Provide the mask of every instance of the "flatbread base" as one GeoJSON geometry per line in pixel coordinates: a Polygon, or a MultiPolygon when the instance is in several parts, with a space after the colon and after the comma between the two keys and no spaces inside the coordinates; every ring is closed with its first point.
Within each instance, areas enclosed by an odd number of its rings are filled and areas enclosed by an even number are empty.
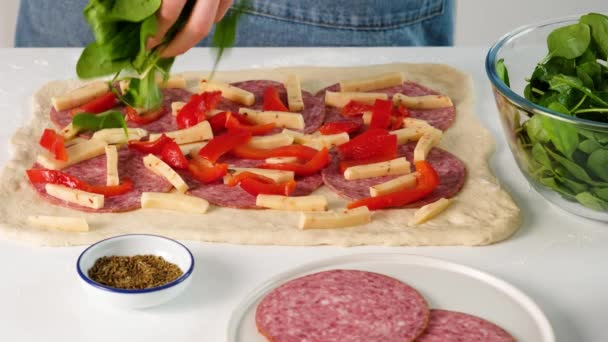
{"type": "MultiPolygon", "coordinates": [[[[340,229],[300,230],[298,226],[299,213],[268,210],[243,210],[213,207],[204,215],[192,215],[147,209],[115,214],[90,214],[51,205],[39,198],[27,180],[24,171],[30,167],[41,150],[36,141],[45,127],[53,127],[48,116],[52,96],[63,94],[80,85],[80,81],[56,81],[46,84],[33,96],[32,107],[33,119],[24,127],[20,128],[12,139],[13,155],[0,177],[0,237],[34,245],[57,246],[89,244],[108,237],[129,233],[157,234],[177,239],[240,244],[283,245],[331,245],[346,246],[365,245],[408,246],[433,245],[486,245],[506,239],[516,231],[520,224],[520,211],[508,193],[503,190],[489,169],[488,160],[494,149],[494,142],[489,132],[481,126],[474,113],[472,77],[446,65],[428,64],[390,64],[360,67],[336,68],[303,67],[272,69],[258,69],[217,73],[216,79],[229,82],[252,79],[268,79],[281,81],[290,73],[299,74],[303,89],[313,92],[343,79],[370,76],[393,71],[402,71],[406,78],[450,96],[456,107],[457,117],[453,126],[446,131],[440,146],[458,156],[466,165],[468,173],[464,188],[445,212],[425,224],[414,226],[407,225],[416,210],[410,209],[377,211],[373,213],[373,221],[367,225],[340,229]],[[27,215],[85,216],[91,228],[90,232],[78,233],[42,229],[27,225],[27,215]]],[[[331,209],[343,208],[346,202],[323,186],[315,193],[327,196],[331,209]]],[[[207,77],[207,73],[184,73],[185,77],[190,80],[207,77]]]]}

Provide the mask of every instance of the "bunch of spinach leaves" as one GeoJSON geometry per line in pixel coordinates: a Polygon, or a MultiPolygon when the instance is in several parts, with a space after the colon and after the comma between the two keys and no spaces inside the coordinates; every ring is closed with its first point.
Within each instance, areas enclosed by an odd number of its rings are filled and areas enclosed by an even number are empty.
{"type": "MultiPolygon", "coordinates": [[[[606,64],[608,53],[608,16],[592,13],[581,17],[578,23],[556,29],[547,36],[548,54],[535,68],[524,91],[524,95],[528,100],[550,109],[564,114],[601,122],[608,122],[608,68],[606,64]]],[[[565,198],[576,201],[589,208],[596,210],[608,210],[608,133],[584,128],[544,115],[533,115],[518,132],[520,141],[530,157],[530,173],[537,181],[561,194],[565,198]]],[[[502,59],[496,65],[497,73],[509,87],[508,73],[502,59]]]]}

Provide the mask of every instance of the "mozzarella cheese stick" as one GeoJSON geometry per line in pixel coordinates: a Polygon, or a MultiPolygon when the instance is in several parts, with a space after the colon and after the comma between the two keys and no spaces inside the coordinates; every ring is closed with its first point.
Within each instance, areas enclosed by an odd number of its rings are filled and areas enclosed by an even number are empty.
{"type": "Polygon", "coordinates": [[[28,224],[42,228],[59,230],[73,232],[85,232],[89,231],[89,226],[85,218],[79,217],[64,217],[54,216],[36,215],[28,216],[27,220],[28,224]]]}
{"type": "Polygon", "coordinates": [[[406,189],[415,187],[417,183],[417,178],[418,172],[413,173],[404,175],[393,179],[386,182],[375,185],[369,188],[371,197],[375,197],[395,192],[406,189]]]}
{"type": "Polygon", "coordinates": [[[228,173],[224,178],[224,184],[229,180],[231,176],[239,174],[243,172],[249,172],[257,174],[271,179],[277,183],[282,183],[290,181],[294,179],[294,171],[274,170],[270,169],[250,168],[243,168],[229,167],[228,173]]]}
{"type": "Polygon", "coordinates": [[[412,97],[404,95],[399,93],[394,95],[392,99],[394,105],[402,105],[410,109],[429,109],[449,107],[453,105],[452,101],[449,97],[442,95],[432,95],[416,96],[412,97]]]}
{"type": "Polygon", "coordinates": [[[349,210],[344,210],[337,212],[302,212],[300,218],[299,227],[302,229],[327,229],[347,227],[355,226],[365,224],[371,222],[371,213],[368,208],[364,206],[349,210]]]}
{"type": "MultiPolygon", "coordinates": [[[[188,128],[163,133],[168,137],[171,138],[178,144],[183,144],[201,141],[205,140],[209,140],[213,138],[213,133],[210,125],[208,121],[203,121],[188,128]]],[[[161,137],[162,133],[156,133],[154,134],[150,134],[149,139],[151,141],[157,140],[161,137]]]]}
{"type": "Polygon", "coordinates": [[[420,208],[414,213],[414,217],[410,223],[416,225],[421,224],[435,217],[441,213],[450,205],[452,201],[451,199],[442,198],[434,202],[426,205],[420,208]]]}
{"type": "Polygon", "coordinates": [[[406,143],[410,141],[416,141],[420,139],[426,130],[420,127],[407,127],[397,130],[389,131],[389,133],[397,136],[397,143],[402,144],[406,143]]]}
{"type": "Polygon", "coordinates": [[[433,129],[434,127],[424,120],[407,117],[403,119],[403,126],[406,127],[413,127],[427,129],[433,129]]]}
{"type": "Polygon", "coordinates": [[[274,157],[270,158],[265,159],[265,163],[269,164],[273,164],[290,163],[298,162],[298,158],[296,157],[274,157]]]}
{"type": "Polygon", "coordinates": [[[188,186],[180,176],[168,165],[153,154],[149,154],[143,158],[144,163],[145,167],[157,175],[163,177],[176,188],[179,192],[184,193],[188,190],[188,186]]]}
{"type": "Polygon", "coordinates": [[[278,147],[291,145],[295,139],[292,136],[285,134],[280,133],[278,134],[263,136],[255,136],[251,138],[247,145],[254,148],[266,149],[270,149],[278,147]]]}
{"type": "Polygon", "coordinates": [[[434,129],[426,131],[418,141],[414,150],[414,162],[425,160],[428,154],[432,148],[438,145],[441,140],[442,136],[442,131],[432,128],[434,129]]]}
{"type": "Polygon", "coordinates": [[[185,144],[182,144],[178,145],[180,149],[184,155],[188,155],[193,151],[197,152],[208,143],[204,141],[200,142],[197,142],[185,144]]]}
{"type": "Polygon", "coordinates": [[[199,91],[202,92],[221,91],[223,97],[230,100],[241,104],[246,106],[250,106],[254,104],[255,100],[255,95],[252,93],[243,89],[236,87],[226,83],[211,81],[202,80],[199,86],[199,91]]]}
{"type": "Polygon", "coordinates": [[[97,131],[93,134],[92,138],[93,138],[105,141],[108,144],[123,144],[129,141],[134,140],[139,140],[148,135],[148,133],[145,129],[137,128],[127,128],[127,134],[126,136],[123,128],[108,128],[97,131]]]}
{"type": "Polygon", "coordinates": [[[346,132],[336,134],[326,135],[322,135],[317,133],[313,134],[305,134],[287,129],[283,129],[282,134],[286,134],[291,136],[294,138],[294,142],[298,144],[309,144],[315,147],[312,148],[320,149],[324,147],[330,148],[334,146],[338,146],[349,141],[350,137],[346,132]]]}
{"type": "Polygon", "coordinates": [[[341,108],[345,106],[349,102],[353,100],[360,102],[368,104],[373,104],[376,99],[388,100],[388,95],[384,93],[376,93],[354,92],[336,92],[326,91],[325,96],[325,104],[331,106],[341,108]]]}
{"type": "Polygon", "coordinates": [[[64,186],[55,184],[47,183],[45,186],[45,190],[47,194],[56,198],[72,203],[80,205],[86,207],[94,209],[99,209],[103,208],[104,204],[104,195],[83,191],[78,189],[74,189],[64,186]]]}
{"type": "Polygon", "coordinates": [[[193,214],[205,214],[209,206],[209,202],[204,199],[198,197],[186,195],[181,193],[171,193],[149,192],[143,192],[141,196],[141,204],[142,208],[162,209],[193,214]]]}
{"type": "Polygon", "coordinates": [[[75,138],[68,140],[65,141],[64,145],[66,148],[74,145],[82,143],[87,141],[89,139],[87,139],[80,137],[75,137],[75,138]]]}
{"type": "Polygon", "coordinates": [[[250,119],[252,121],[257,124],[263,124],[274,123],[276,127],[282,127],[294,129],[304,129],[305,123],[302,115],[296,113],[276,111],[259,111],[246,108],[240,108],[239,113],[250,119]]]}
{"type": "Polygon", "coordinates": [[[287,93],[288,106],[290,111],[295,112],[304,110],[304,105],[303,101],[300,81],[298,76],[294,74],[290,74],[286,79],[285,86],[287,93]]]}
{"type": "Polygon", "coordinates": [[[59,170],[83,161],[96,157],[105,153],[105,146],[108,144],[103,140],[91,138],[80,143],[72,145],[66,148],[67,157],[67,161],[60,161],[55,159],[50,153],[44,152],[37,157],[37,162],[47,169],[59,170]]]}
{"type": "Polygon", "coordinates": [[[84,104],[102,95],[110,90],[108,82],[99,81],[97,82],[93,82],[71,91],[67,94],[60,96],[52,97],[51,101],[56,111],[61,111],[73,108],[84,104]]]}
{"type": "Polygon", "coordinates": [[[256,206],[272,209],[291,211],[325,211],[327,207],[327,200],[324,196],[316,195],[301,196],[297,197],[292,197],[277,195],[258,194],[256,198],[256,206]]]}
{"type": "Polygon", "coordinates": [[[106,185],[110,186],[114,186],[119,185],[118,164],[118,158],[117,149],[115,145],[109,145],[105,147],[106,161],[106,172],[107,178],[106,185]]]}
{"type": "Polygon", "coordinates": [[[411,173],[410,164],[405,157],[401,157],[392,160],[381,162],[364,165],[351,166],[344,171],[344,178],[348,180],[352,180],[376,177],[392,175],[398,175],[411,173]]]}
{"type": "Polygon", "coordinates": [[[72,123],[71,123],[67,125],[58,133],[60,134],[67,140],[71,139],[77,136],[77,135],[81,130],[80,128],[76,127],[74,127],[72,123]]]}
{"type": "Polygon", "coordinates": [[[186,102],[178,101],[171,103],[171,112],[173,116],[177,116],[177,113],[185,106],[186,102]]]}
{"type": "Polygon", "coordinates": [[[338,84],[340,84],[340,90],[343,92],[363,92],[380,89],[403,84],[403,74],[399,72],[393,72],[366,78],[361,78],[349,80],[342,81],[338,84]]]}

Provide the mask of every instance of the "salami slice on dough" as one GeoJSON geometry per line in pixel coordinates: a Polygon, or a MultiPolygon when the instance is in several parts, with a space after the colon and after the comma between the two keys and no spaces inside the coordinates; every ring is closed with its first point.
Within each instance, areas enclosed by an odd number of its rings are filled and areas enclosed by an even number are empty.
{"type": "MultiPolygon", "coordinates": [[[[141,207],[140,199],[142,192],[168,192],[173,186],[163,178],[154,174],[145,167],[143,161],[145,154],[124,148],[118,151],[119,158],[118,163],[118,172],[120,178],[127,177],[133,181],[133,189],[127,193],[117,196],[105,197],[104,202],[104,207],[100,209],[92,209],[58,199],[45,193],[45,183],[39,183],[33,184],[34,188],[43,199],[52,204],[61,206],[81,211],[102,213],[115,212],[123,212],[137,209],[141,207]]],[[[94,185],[106,185],[106,158],[104,154],[100,156],[84,161],[64,169],[62,171],[94,185]]]]}
{"type": "Polygon", "coordinates": [[[256,324],[258,329],[269,341],[278,342],[313,341],[336,342],[374,341],[395,342],[413,341],[424,331],[429,318],[429,311],[426,301],[416,290],[404,283],[390,277],[375,273],[355,270],[331,270],[305,276],[290,281],[273,290],[261,301],[256,310],[256,324]]]}
{"type": "Polygon", "coordinates": [[[433,309],[431,313],[429,322],[425,332],[415,341],[420,342],[459,342],[463,341],[472,342],[515,342],[515,339],[503,329],[492,323],[481,318],[463,313],[445,310],[439,310],[433,309]]]}
{"type": "MultiPolygon", "coordinates": [[[[439,186],[428,196],[407,206],[409,208],[416,208],[436,201],[443,197],[450,198],[456,195],[463,187],[466,177],[466,169],[463,162],[447,151],[437,148],[433,148],[430,152],[426,159],[433,167],[438,174],[440,181],[439,186]]],[[[333,191],[342,197],[351,200],[356,200],[368,197],[370,196],[369,187],[394,179],[399,176],[388,176],[354,180],[346,180],[339,169],[339,157],[335,155],[330,165],[322,171],[323,179],[324,183],[333,191]]],[[[416,144],[415,142],[411,142],[398,146],[398,156],[402,156],[412,163],[413,161],[413,154],[416,144]]]]}

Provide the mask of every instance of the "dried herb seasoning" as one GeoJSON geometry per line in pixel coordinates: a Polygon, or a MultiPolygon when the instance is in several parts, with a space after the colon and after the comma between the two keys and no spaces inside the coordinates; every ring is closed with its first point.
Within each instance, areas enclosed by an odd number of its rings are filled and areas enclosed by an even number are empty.
{"type": "Polygon", "coordinates": [[[88,274],[89,278],[98,283],[106,286],[123,289],[146,289],[161,286],[174,281],[182,275],[183,271],[176,265],[167,261],[162,257],[154,255],[136,255],[134,256],[105,256],[97,259],[92,268],[88,269],[88,274]]]}

